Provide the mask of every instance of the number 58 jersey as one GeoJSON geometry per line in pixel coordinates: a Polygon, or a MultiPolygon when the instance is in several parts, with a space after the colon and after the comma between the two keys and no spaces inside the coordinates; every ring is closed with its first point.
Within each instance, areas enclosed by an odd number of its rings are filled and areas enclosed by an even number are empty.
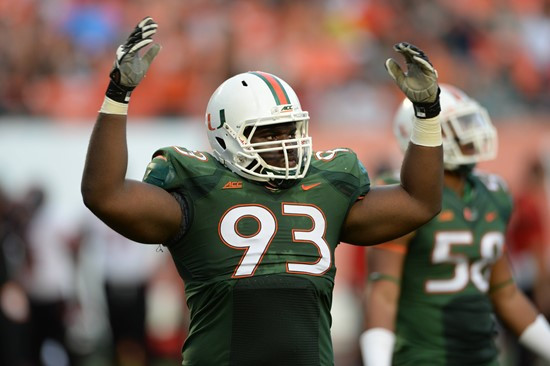
{"type": "Polygon", "coordinates": [[[505,234],[512,208],[512,199],[502,179],[495,175],[476,173],[468,176],[469,193],[463,199],[448,187],[444,187],[442,211],[436,217],[416,231],[409,243],[401,277],[401,288],[396,327],[396,344],[393,361],[395,365],[495,365],[497,360],[497,351],[494,341],[496,330],[492,306],[489,295],[492,265],[504,254],[505,234]]]}
{"type": "Polygon", "coordinates": [[[353,152],[345,148],[315,153],[307,175],[287,188],[276,190],[267,189],[264,185],[244,179],[223,166],[208,153],[170,147],[157,151],[145,174],[144,181],[161,187],[185,202],[188,222],[184,233],[167,245],[185,286],[187,301],[191,316],[189,335],[183,347],[183,365],[333,365],[330,329],[331,323],[330,312],[335,272],[334,255],[343,223],[352,204],[371,189],[368,174],[353,152]]]}

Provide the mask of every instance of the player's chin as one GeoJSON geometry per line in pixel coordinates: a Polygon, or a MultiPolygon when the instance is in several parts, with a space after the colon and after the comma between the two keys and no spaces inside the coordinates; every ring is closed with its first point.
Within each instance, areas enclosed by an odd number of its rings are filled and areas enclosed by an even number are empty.
{"type": "MultiPolygon", "coordinates": [[[[286,161],[284,157],[284,155],[279,155],[275,156],[263,156],[264,161],[268,164],[274,166],[282,168],[286,167],[286,161]]],[[[291,169],[292,168],[297,166],[297,158],[294,156],[288,156],[288,165],[291,169]]]]}

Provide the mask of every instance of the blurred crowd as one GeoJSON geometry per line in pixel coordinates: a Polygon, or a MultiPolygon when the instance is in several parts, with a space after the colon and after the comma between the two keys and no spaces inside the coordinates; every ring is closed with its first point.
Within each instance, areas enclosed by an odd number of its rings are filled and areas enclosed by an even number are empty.
{"type": "Polygon", "coordinates": [[[259,0],[161,0],[157,1],[135,0],[0,0],[0,109],[0,116],[43,116],[74,121],[94,118],[105,90],[116,47],[123,42],[137,21],[149,14],[161,25],[156,39],[164,48],[135,97],[130,109],[133,116],[202,116],[209,96],[221,81],[236,73],[251,70],[263,70],[279,75],[293,85],[308,110],[329,121],[366,122],[379,120],[392,110],[401,96],[385,72],[383,65],[386,58],[395,56],[391,45],[405,40],[423,48],[437,67],[442,81],[456,85],[478,99],[495,117],[547,112],[550,107],[550,20],[550,1],[546,0],[414,0],[259,0]]]}
{"type": "Polygon", "coordinates": [[[70,228],[48,205],[48,194],[41,186],[33,186],[20,197],[11,198],[0,190],[0,364],[8,366],[147,366],[168,366],[181,364],[181,347],[188,328],[183,286],[167,254],[161,247],[140,245],[117,234],[89,213],[83,215],[77,228],[70,228]]]}

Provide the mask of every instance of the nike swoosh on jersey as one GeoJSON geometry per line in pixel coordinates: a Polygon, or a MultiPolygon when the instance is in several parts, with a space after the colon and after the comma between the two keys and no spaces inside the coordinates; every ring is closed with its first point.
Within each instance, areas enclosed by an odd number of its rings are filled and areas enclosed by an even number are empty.
{"type": "Polygon", "coordinates": [[[302,184],[301,187],[304,191],[306,191],[316,187],[320,185],[322,183],[313,183],[315,184],[306,185],[302,184]]]}

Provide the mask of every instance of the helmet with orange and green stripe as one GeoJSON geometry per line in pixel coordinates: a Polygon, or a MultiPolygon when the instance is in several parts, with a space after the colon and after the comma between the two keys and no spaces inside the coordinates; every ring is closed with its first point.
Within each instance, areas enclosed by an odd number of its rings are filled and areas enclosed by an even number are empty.
{"type": "Polygon", "coordinates": [[[304,177],[309,167],[312,151],[312,142],[308,132],[309,114],[301,109],[299,100],[295,92],[285,81],[274,75],[258,71],[237,74],[223,82],[212,95],[207,107],[205,119],[208,137],[214,156],[230,170],[248,179],[265,182],[275,180],[299,179],[304,177]]]}

